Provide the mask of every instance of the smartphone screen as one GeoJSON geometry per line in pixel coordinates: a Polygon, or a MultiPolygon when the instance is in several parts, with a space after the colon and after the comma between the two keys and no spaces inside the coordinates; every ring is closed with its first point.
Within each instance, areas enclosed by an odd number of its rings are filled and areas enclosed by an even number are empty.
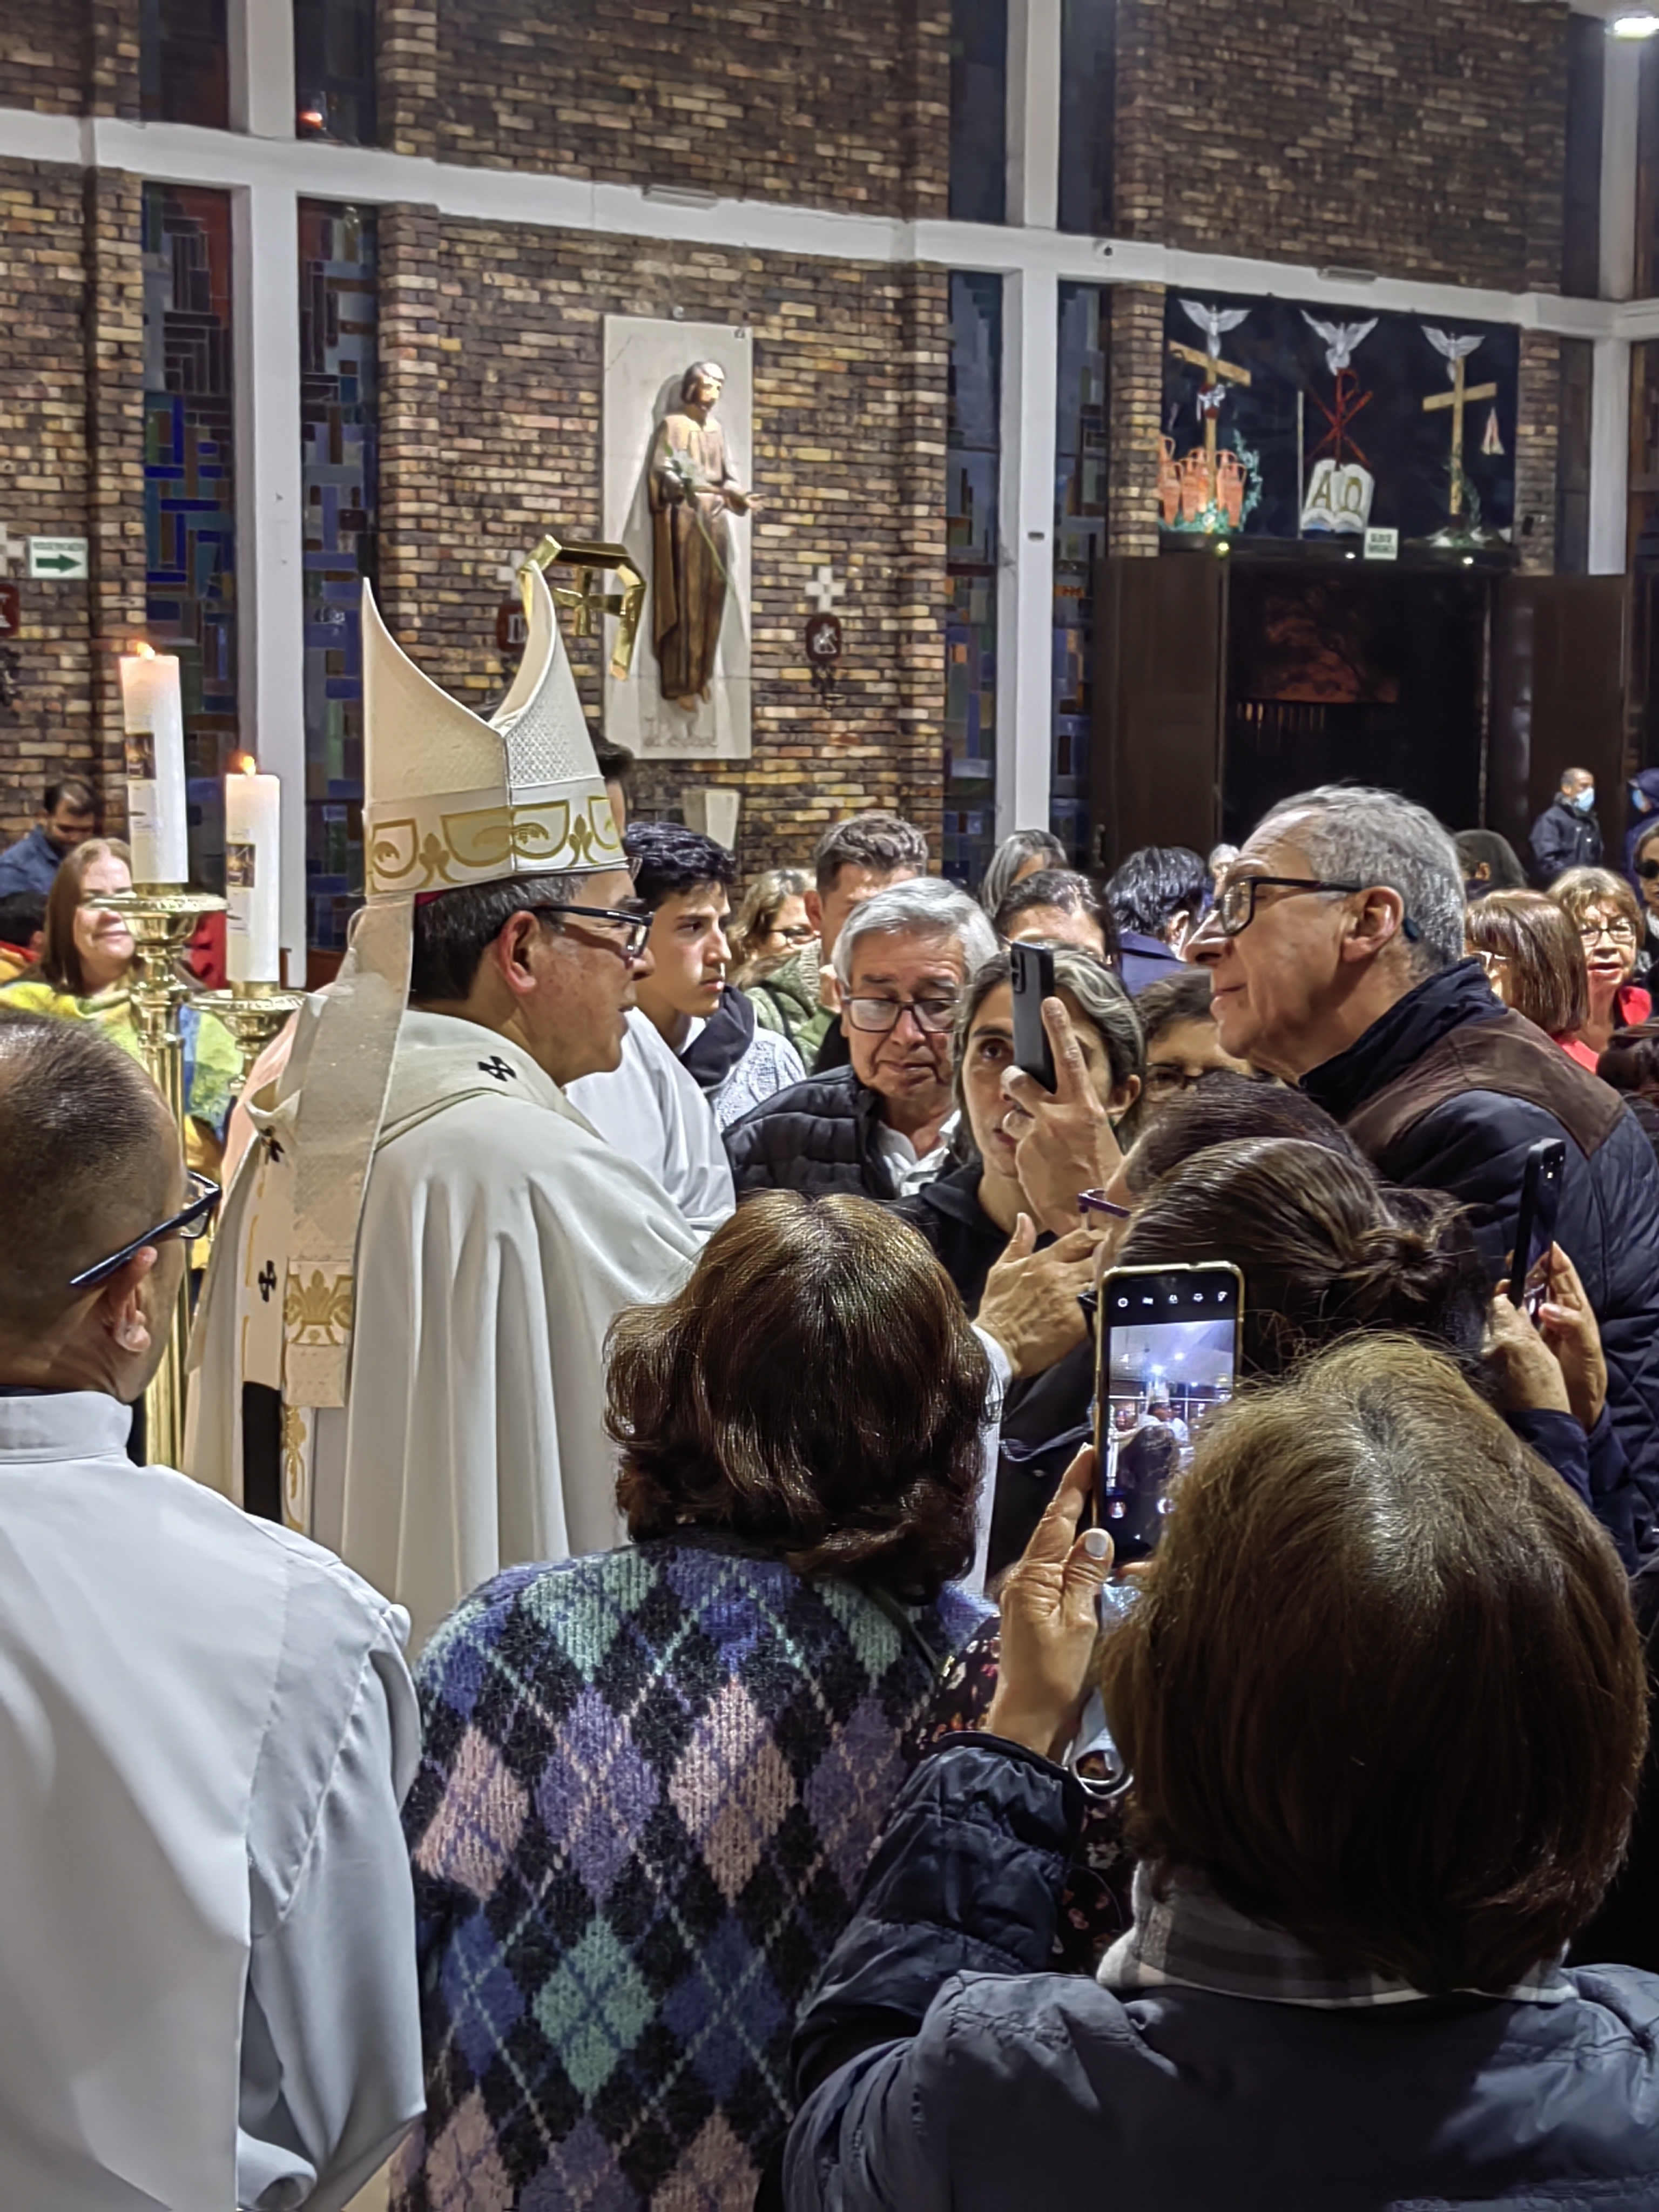
{"type": "Polygon", "coordinates": [[[1534,1145],[1528,1152],[1523,1176],[1515,1247],[1511,1255],[1510,1277],[1511,1303],[1524,1309],[1534,1322],[1547,1296],[1549,1285],[1549,1255],[1555,1241],[1562,1181],[1566,1160],[1564,1140],[1544,1139],[1534,1145]]]}
{"type": "Polygon", "coordinates": [[[1097,1431],[1100,1470],[1097,1517],[1111,1532],[1118,1565],[1148,1557],[1158,1544],[1174,1480],[1189,1460],[1206,1418],[1232,1395],[1237,1370],[1238,1330],[1243,1304],[1243,1277],[1230,1265],[1111,1271],[1103,1276],[1099,1291],[1097,1431]]]}
{"type": "Polygon", "coordinates": [[[1042,1018],[1043,999],[1055,994],[1054,958],[1052,951],[1019,943],[1010,948],[1014,1060],[1019,1069],[1053,1093],[1057,1086],[1051,1046],[1042,1018]]]}

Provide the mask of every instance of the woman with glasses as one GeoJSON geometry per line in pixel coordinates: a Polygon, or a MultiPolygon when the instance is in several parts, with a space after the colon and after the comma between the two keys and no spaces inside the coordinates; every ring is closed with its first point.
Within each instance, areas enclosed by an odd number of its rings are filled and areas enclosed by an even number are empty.
{"type": "Polygon", "coordinates": [[[750,883],[730,927],[729,939],[733,965],[732,980],[742,987],[765,973],[768,963],[791,959],[814,940],[817,933],[806,912],[805,897],[812,879],[801,870],[781,868],[764,872],[750,883]]]}
{"type": "Polygon", "coordinates": [[[1134,1002],[1145,1035],[1146,1060],[1143,1097],[1133,1122],[1137,1130],[1144,1127],[1152,1113],[1193,1088],[1213,1070],[1223,1070],[1249,1076],[1249,1065],[1228,1054],[1221,1046],[1212,1006],[1212,982],[1207,969],[1188,969],[1149,985],[1134,1002]]]}
{"type": "MultiPolygon", "coordinates": [[[[103,901],[132,889],[129,847],[119,840],[94,839],[76,847],[61,863],[47,900],[43,950],[36,970],[0,993],[0,1014],[9,1010],[97,1021],[113,1041],[136,1058],[141,1056],[127,984],[137,950],[127,919],[103,901]]],[[[186,1150],[191,1167],[215,1177],[220,1173],[225,1128],[242,1072],[241,1054],[231,1036],[216,1017],[186,1002],[179,1009],[187,1113],[186,1150]]]]}
{"type": "Polygon", "coordinates": [[[1573,922],[1552,896],[1533,891],[1496,890],[1468,908],[1465,924],[1468,951],[1480,961],[1495,997],[1533,1023],[1576,1059],[1594,1068],[1595,1060],[1576,1042],[1589,1015],[1589,995],[1584,945],[1573,922]]]}
{"type": "Polygon", "coordinates": [[[1574,1055],[1593,1070],[1615,1030],[1647,1020],[1653,1011],[1650,994],[1632,981],[1646,927],[1633,893],[1623,878],[1603,868],[1568,870],[1551,888],[1550,896],[1578,929],[1584,952],[1589,987],[1589,1014],[1577,1035],[1574,1055]]]}

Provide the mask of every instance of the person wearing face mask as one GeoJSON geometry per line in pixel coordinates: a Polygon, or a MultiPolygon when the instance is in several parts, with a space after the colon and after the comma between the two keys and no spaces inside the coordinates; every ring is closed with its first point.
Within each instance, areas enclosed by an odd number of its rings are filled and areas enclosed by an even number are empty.
{"type": "MultiPolygon", "coordinates": [[[[106,896],[131,890],[130,849],[123,841],[92,839],[76,848],[61,863],[47,898],[42,950],[36,968],[0,993],[0,1010],[96,1019],[117,1043],[137,1059],[140,1048],[125,983],[135,958],[135,943],[126,918],[101,902],[106,896]]],[[[222,1139],[242,1066],[240,1052],[222,1022],[186,1001],[179,1007],[189,1164],[199,1171],[217,1176],[222,1157],[222,1139]]]]}
{"type": "Polygon", "coordinates": [[[1569,768],[1562,775],[1559,788],[1532,828],[1529,842],[1536,887],[1546,890],[1568,868],[1600,866],[1603,851],[1601,834],[1595,815],[1595,791],[1592,773],[1582,768],[1569,768]]]}

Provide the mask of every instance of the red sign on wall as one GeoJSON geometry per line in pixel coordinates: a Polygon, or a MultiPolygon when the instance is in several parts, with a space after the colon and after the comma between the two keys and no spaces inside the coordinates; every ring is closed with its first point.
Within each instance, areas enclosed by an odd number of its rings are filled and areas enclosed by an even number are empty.
{"type": "Polygon", "coordinates": [[[17,635],[21,629],[21,587],[15,582],[0,580],[0,641],[9,641],[17,635]]]}

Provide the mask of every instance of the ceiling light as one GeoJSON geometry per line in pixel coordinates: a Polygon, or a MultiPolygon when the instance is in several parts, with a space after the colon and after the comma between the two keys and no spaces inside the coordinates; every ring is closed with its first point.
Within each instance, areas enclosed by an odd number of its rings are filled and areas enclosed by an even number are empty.
{"type": "Polygon", "coordinates": [[[1607,34],[1613,38],[1627,40],[1644,40],[1659,34],[1659,13],[1640,9],[1615,15],[1607,22],[1607,34]]]}

